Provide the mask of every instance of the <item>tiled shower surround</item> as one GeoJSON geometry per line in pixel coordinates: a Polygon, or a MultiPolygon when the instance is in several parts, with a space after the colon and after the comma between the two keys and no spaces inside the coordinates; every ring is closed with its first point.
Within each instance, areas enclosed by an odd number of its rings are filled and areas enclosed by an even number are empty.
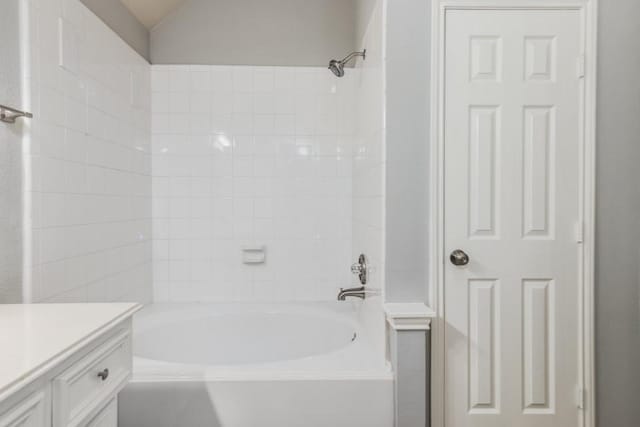
{"type": "Polygon", "coordinates": [[[152,137],[154,297],[156,301],[278,301],[334,299],[339,287],[351,285],[350,275],[352,228],[352,150],[356,119],[355,72],[338,79],[324,68],[224,66],[152,66],[152,137]],[[265,264],[243,264],[242,248],[265,247],[265,264]]]}
{"type": "Polygon", "coordinates": [[[26,78],[25,107],[34,113],[34,120],[24,122],[23,152],[24,224],[24,302],[151,301],[151,241],[150,66],[97,17],[77,0],[22,0],[25,18],[29,19],[26,49],[29,53],[23,72],[26,78]]]}

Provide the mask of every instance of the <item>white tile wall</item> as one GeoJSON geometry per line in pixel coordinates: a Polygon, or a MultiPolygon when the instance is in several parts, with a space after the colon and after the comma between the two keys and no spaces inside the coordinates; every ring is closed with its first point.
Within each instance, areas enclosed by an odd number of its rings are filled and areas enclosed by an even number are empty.
{"type": "Polygon", "coordinates": [[[30,0],[30,68],[26,72],[31,92],[30,96],[35,117],[31,122],[30,136],[24,141],[28,154],[24,162],[27,181],[25,224],[27,236],[32,235],[25,247],[27,270],[24,285],[30,287],[33,301],[111,301],[120,300],[149,301],[151,297],[151,235],[150,66],[101,21],[77,0],[30,0]]]}
{"type": "Polygon", "coordinates": [[[327,69],[315,68],[204,66],[152,66],[154,295],[157,301],[208,301],[215,300],[268,301],[334,299],[338,288],[349,283],[351,256],[352,138],[356,119],[353,78],[335,79],[327,69]],[[246,245],[265,245],[268,259],[264,265],[242,265],[241,248],[246,245]]]}
{"type": "Polygon", "coordinates": [[[355,79],[358,118],[355,137],[353,167],[353,229],[352,258],[356,259],[361,252],[366,254],[371,267],[368,287],[379,292],[379,296],[371,296],[364,301],[359,310],[360,318],[364,326],[364,334],[376,348],[376,353],[383,361],[385,352],[385,321],[382,304],[385,285],[384,222],[385,172],[385,107],[384,84],[384,24],[382,0],[377,0],[370,18],[360,47],[368,49],[366,61],[359,61],[353,72],[355,79]]]}
{"type": "Polygon", "coordinates": [[[353,174],[353,217],[354,239],[353,244],[354,256],[361,251],[368,253],[372,265],[377,265],[372,284],[382,289],[383,276],[381,269],[384,263],[383,250],[384,220],[384,170],[385,166],[384,151],[384,93],[381,4],[377,4],[362,44],[367,48],[367,59],[358,63],[358,67],[355,69],[357,106],[358,115],[354,151],[353,174]]]}

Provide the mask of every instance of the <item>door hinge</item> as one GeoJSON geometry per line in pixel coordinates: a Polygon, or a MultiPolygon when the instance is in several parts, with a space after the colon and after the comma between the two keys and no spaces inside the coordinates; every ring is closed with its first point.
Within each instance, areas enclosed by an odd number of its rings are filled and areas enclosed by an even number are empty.
{"type": "Polygon", "coordinates": [[[577,59],[577,77],[579,78],[583,78],[585,77],[586,69],[586,58],[585,54],[581,54],[577,59]]]}
{"type": "Polygon", "coordinates": [[[585,392],[583,388],[579,388],[577,392],[577,408],[581,410],[583,410],[585,407],[585,392]]]}
{"type": "Polygon", "coordinates": [[[576,242],[579,243],[583,243],[584,241],[584,224],[581,220],[576,223],[576,242]]]}

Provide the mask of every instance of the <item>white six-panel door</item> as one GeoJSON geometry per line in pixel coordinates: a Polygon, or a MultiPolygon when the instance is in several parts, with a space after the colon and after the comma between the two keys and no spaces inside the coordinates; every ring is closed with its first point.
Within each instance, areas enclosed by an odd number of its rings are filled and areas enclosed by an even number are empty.
{"type": "Polygon", "coordinates": [[[444,296],[445,318],[445,424],[449,427],[573,427],[578,425],[577,392],[579,381],[579,239],[581,151],[581,18],[578,10],[449,10],[445,20],[444,171],[444,296]],[[470,258],[467,265],[453,265],[448,255],[459,248],[470,258]]]}

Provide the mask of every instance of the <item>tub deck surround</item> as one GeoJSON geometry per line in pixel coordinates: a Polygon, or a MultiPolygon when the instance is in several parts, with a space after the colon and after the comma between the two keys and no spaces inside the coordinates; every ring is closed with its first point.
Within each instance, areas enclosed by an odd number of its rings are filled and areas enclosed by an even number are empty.
{"type": "Polygon", "coordinates": [[[131,317],[142,306],[132,303],[101,303],[97,304],[66,304],[0,305],[0,371],[0,403],[22,388],[39,378],[77,352],[90,342],[131,317]]]}
{"type": "Polygon", "coordinates": [[[145,308],[134,318],[134,355],[133,378],[119,397],[119,427],[171,427],[178,425],[256,427],[304,426],[309,427],[390,427],[393,422],[393,374],[389,363],[378,357],[373,346],[362,332],[363,327],[358,320],[356,304],[332,302],[306,303],[213,303],[157,304],[145,308]]]}
{"type": "Polygon", "coordinates": [[[371,350],[372,346],[365,337],[353,305],[349,303],[318,302],[312,303],[214,303],[155,304],[148,306],[136,315],[134,322],[134,368],[133,381],[168,379],[210,380],[215,379],[328,379],[353,378],[392,379],[392,372],[388,363],[375,357],[371,350]]]}

